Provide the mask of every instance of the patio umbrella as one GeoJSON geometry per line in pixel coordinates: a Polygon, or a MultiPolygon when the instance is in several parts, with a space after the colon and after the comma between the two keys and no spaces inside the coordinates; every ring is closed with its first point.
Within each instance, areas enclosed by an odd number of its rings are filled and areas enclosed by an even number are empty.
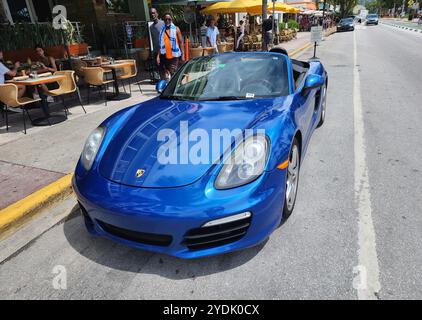
{"type": "Polygon", "coordinates": [[[230,2],[216,2],[218,3],[213,4],[206,8],[200,11],[203,13],[206,14],[230,13],[234,13],[233,12],[229,10],[232,3],[230,2]]]}
{"type": "MultiPolygon", "coordinates": [[[[278,3],[281,5],[277,5],[277,1],[274,7],[274,12],[294,13],[300,13],[300,9],[292,7],[292,6],[282,3],[278,3]]],[[[248,11],[249,14],[254,15],[261,15],[262,13],[262,7],[255,7],[248,11]]],[[[272,4],[269,4],[268,7],[267,11],[270,13],[273,13],[273,8],[272,4]]]]}
{"type": "MultiPolygon", "coordinates": [[[[220,2],[212,5],[202,10],[202,13],[208,14],[229,13],[246,12],[253,15],[262,13],[262,0],[235,0],[231,2],[220,2]]],[[[274,5],[274,11],[281,12],[297,13],[299,10],[293,7],[286,4],[277,1],[274,5]]]]}
{"type": "Polygon", "coordinates": [[[162,1],[158,0],[154,1],[154,0],[152,2],[153,5],[201,5],[208,5],[220,2],[229,2],[233,0],[197,0],[199,1],[191,0],[166,0],[162,1]]]}

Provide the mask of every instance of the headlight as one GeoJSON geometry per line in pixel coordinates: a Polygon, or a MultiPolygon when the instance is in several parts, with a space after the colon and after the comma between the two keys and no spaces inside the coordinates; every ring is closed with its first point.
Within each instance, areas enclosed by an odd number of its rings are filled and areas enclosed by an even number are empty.
{"type": "Polygon", "coordinates": [[[81,159],[82,164],[84,168],[88,171],[90,170],[94,161],[105,134],[105,128],[100,126],[100,127],[96,128],[89,136],[86,141],[82,152],[81,159]]]}
{"type": "Polygon", "coordinates": [[[244,140],[232,153],[229,158],[225,160],[224,165],[218,175],[214,186],[218,189],[226,189],[244,185],[254,180],[261,175],[264,170],[269,150],[269,144],[266,137],[263,135],[255,135],[244,140]]]}

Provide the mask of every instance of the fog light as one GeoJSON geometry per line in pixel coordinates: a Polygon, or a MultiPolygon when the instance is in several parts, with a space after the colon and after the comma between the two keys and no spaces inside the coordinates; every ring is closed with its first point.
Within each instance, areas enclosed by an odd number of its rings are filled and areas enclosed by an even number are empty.
{"type": "Polygon", "coordinates": [[[223,224],[236,221],[245,219],[251,217],[251,212],[244,212],[242,213],[241,213],[226,217],[223,218],[210,221],[204,224],[202,227],[209,227],[223,224]]]}

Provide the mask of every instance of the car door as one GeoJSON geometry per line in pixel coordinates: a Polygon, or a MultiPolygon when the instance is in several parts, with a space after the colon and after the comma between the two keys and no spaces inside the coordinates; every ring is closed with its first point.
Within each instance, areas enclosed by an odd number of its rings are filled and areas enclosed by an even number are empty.
{"type": "Polygon", "coordinates": [[[316,95],[317,89],[308,90],[304,89],[304,85],[307,73],[303,79],[303,80],[297,87],[295,93],[295,100],[297,105],[295,117],[298,125],[302,133],[303,141],[303,149],[305,150],[313,130],[315,107],[316,109],[316,95]]]}

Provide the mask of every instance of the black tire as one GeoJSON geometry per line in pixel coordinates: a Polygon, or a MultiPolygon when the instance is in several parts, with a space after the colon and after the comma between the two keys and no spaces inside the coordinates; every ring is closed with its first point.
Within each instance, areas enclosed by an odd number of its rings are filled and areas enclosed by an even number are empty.
{"type": "Polygon", "coordinates": [[[320,99],[322,99],[322,101],[320,103],[320,108],[322,108],[320,116],[319,124],[318,122],[317,128],[321,127],[324,123],[325,122],[326,110],[326,104],[327,88],[327,84],[326,84],[321,88],[320,95],[320,99]]]}
{"type": "Polygon", "coordinates": [[[300,166],[300,152],[301,154],[300,146],[296,138],[294,138],[290,151],[289,156],[289,167],[290,165],[291,160],[292,162],[293,151],[296,147],[297,153],[298,151],[297,157],[298,155],[297,163],[296,188],[293,201],[290,205],[288,204],[287,195],[287,182],[289,175],[289,168],[290,167],[286,168],[286,182],[284,198],[284,203],[281,223],[283,223],[292,213],[294,209],[297,196],[297,192],[299,184],[300,166]]]}

